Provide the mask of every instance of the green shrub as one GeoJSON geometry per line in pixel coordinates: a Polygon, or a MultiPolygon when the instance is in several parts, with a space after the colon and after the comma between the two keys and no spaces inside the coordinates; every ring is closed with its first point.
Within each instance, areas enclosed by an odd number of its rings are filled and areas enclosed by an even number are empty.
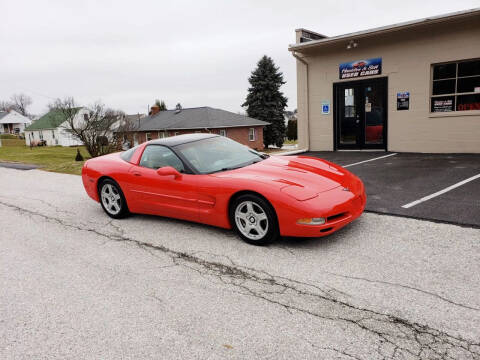
{"type": "Polygon", "coordinates": [[[84,159],[80,152],[80,151],[77,147],[77,153],[75,159],[75,161],[84,161],[84,159]]]}

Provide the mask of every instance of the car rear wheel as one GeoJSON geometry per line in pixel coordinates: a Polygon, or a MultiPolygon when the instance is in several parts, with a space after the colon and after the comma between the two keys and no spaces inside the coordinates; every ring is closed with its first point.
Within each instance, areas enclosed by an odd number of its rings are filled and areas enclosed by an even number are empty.
{"type": "Polygon", "coordinates": [[[124,217],[128,215],[129,213],[125,198],[122,191],[117,183],[110,179],[106,179],[102,181],[99,187],[99,192],[100,202],[103,209],[107,214],[109,216],[115,219],[119,219],[124,217]]]}
{"type": "Polygon", "coordinates": [[[256,245],[264,245],[273,242],[278,238],[279,234],[278,224],[275,212],[271,205],[267,201],[261,197],[253,194],[248,194],[240,196],[234,200],[230,209],[230,219],[233,226],[241,238],[248,243],[256,245]]]}

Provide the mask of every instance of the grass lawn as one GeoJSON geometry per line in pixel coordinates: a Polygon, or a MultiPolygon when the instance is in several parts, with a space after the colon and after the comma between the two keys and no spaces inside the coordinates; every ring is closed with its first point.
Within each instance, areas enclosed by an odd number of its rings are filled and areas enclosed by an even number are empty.
{"type": "Polygon", "coordinates": [[[80,148],[80,151],[85,160],[87,159],[87,152],[84,147],[64,147],[59,146],[41,147],[34,147],[31,149],[26,146],[13,146],[9,147],[0,147],[0,161],[13,162],[18,162],[39,165],[41,169],[48,171],[80,175],[84,161],[75,161],[75,159],[77,148],[80,148]]]}

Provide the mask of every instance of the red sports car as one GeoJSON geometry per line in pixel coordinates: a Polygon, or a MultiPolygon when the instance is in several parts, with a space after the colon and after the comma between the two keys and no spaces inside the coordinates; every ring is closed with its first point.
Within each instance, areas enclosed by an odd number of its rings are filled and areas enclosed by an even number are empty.
{"type": "Polygon", "coordinates": [[[341,167],[324,160],[305,156],[269,156],[258,152],[225,137],[211,134],[188,134],[146,142],[122,153],[115,153],[86,161],[82,170],[82,180],[88,195],[99,202],[109,216],[116,219],[124,217],[130,213],[150,214],[187,220],[235,230],[246,242],[259,245],[271,242],[280,236],[305,237],[316,237],[330,234],[351,222],[362,214],[365,206],[366,198],[363,184],[360,179],[341,167]]]}

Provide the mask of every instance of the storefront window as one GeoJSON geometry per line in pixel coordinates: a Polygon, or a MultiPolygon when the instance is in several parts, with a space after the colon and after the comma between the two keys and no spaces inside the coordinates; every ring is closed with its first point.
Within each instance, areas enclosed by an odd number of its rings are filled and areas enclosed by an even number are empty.
{"type": "Polygon", "coordinates": [[[468,60],[466,61],[461,61],[444,64],[433,65],[432,93],[431,102],[431,112],[444,112],[461,111],[480,110],[480,60],[468,60]]]}

